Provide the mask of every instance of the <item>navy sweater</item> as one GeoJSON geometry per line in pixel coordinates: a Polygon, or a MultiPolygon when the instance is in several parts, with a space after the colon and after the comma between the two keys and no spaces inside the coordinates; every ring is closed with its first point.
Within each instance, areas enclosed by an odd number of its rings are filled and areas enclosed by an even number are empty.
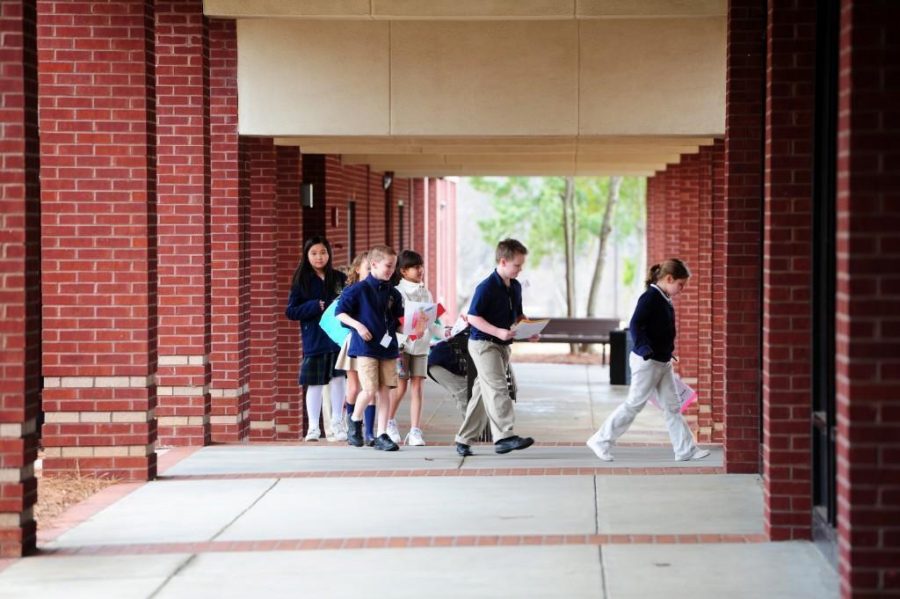
{"type": "Polygon", "coordinates": [[[403,300],[401,295],[389,281],[381,281],[370,275],[358,284],[350,285],[342,295],[335,311],[337,315],[345,313],[365,325],[372,335],[372,339],[368,342],[362,339],[356,331],[352,329],[348,355],[352,357],[368,357],[383,360],[396,358],[399,354],[396,333],[400,318],[403,314],[403,300]],[[390,342],[386,348],[379,344],[386,333],[390,336],[390,342]]]}
{"type": "Polygon", "coordinates": [[[336,289],[325,290],[324,280],[314,275],[309,278],[305,293],[301,285],[295,286],[291,291],[285,314],[291,320],[300,321],[303,350],[303,356],[312,356],[330,352],[337,352],[341,349],[332,341],[318,324],[324,310],[320,306],[320,301],[324,302],[325,309],[337,296],[345,285],[346,277],[342,272],[335,271],[336,289]]]}
{"type": "Polygon", "coordinates": [[[676,335],[675,314],[674,309],[671,303],[658,288],[651,286],[639,298],[634,313],[630,322],[630,332],[634,345],[634,353],[646,359],[662,362],[670,362],[674,349],[674,343],[676,335]]]}

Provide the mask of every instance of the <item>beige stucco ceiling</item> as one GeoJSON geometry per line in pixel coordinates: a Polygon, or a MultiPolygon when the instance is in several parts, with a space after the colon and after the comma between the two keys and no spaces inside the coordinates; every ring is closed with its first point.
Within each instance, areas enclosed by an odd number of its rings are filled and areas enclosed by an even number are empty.
{"type": "Polygon", "coordinates": [[[205,0],[207,15],[238,18],[239,131],[244,135],[274,137],[279,145],[299,145],[303,152],[341,154],[346,162],[411,176],[487,174],[648,174],[724,134],[725,38],[725,0],[595,0],[438,1],[394,0],[287,0],[251,1],[205,0]]]}

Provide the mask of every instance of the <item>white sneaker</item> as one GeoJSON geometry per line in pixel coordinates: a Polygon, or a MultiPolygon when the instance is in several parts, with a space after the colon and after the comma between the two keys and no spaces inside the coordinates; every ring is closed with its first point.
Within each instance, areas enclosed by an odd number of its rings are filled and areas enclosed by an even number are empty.
{"type": "Polygon", "coordinates": [[[406,445],[413,446],[424,446],[427,444],[424,440],[422,435],[422,431],[418,428],[411,428],[407,436],[405,441],[406,445]]]}
{"type": "Polygon", "coordinates": [[[400,434],[395,420],[392,419],[388,421],[386,433],[391,439],[394,443],[400,445],[402,438],[400,434]]]}
{"type": "Polygon", "coordinates": [[[313,442],[318,441],[321,435],[320,429],[316,427],[317,428],[310,428],[304,440],[308,442],[313,442]]]}
{"type": "Polygon", "coordinates": [[[597,437],[596,433],[586,441],[586,446],[592,450],[599,459],[606,462],[611,462],[615,460],[610,453],[608,444],[602,443],[597,437]]]}
{"type": "Polygon", "coordinates": [[[685,457],[681,458],[676,458],[676,461],[692,461],[701,460],[711,455],[709,450],[696,447],[692,453],[685,457]]]}
{"type": "Polygon", "coordinates": [[[327,440],[334,442],[343,441],[347,441],[348,436],[346,427],[342,421],[341,421],[331,423],[332,436],[327,440]]]}

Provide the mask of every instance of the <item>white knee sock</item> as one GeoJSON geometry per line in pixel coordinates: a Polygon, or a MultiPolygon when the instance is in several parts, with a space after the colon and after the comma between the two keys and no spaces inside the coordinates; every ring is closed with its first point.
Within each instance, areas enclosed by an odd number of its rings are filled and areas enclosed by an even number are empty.
{"type": "Polygon", "coordinates": [[[332,422],[341,422],[343,419],[346,382],[346,377],[333,377],[329,384],[329,391],[332,410],[332,422]]]}
{"type": "Polygon", "coordinates": [[[308,419],[308,429],[318,428],[322,407],[324,385],[316,385],[314,386],[308,386],[306,392],[306,407],[308,419]]]}

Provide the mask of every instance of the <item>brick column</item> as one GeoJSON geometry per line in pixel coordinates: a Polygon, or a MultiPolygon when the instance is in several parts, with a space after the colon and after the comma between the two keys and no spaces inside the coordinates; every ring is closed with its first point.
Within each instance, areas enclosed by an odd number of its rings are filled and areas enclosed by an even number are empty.
{"type": "Polygon", "coordinates": [[[276,436],[278,440],[296,440],[300,438],[302,427],[302,392],[297,381],[301,359],[301,344],[298,323],[288,320],[283,313],[289,298],[293,273],[298,266],[304,241],[301,232],[300,186],[301,180],[301,159],[298,147],[277,147],[277,187],[276,191],[277,231],[276,315],[277,339],[277,390],[275,398],[275,420],[276,436]]]}
{"type": "Polygon", "coordinates": [[[250,352],[250,439],[254,441],[270,441],[275,439],[275,402],[277,368],[276,346],[273,342],[277,337],[278,308],[284,306],[277,298],[276,179],[277,165],[275,148],[270,138],[247,139],[250,168],[250,275],[251,279],[250,352]]]}
{"type": "Polygon", "coordinates": [[[759,471],[759,435],[760,425],[759,402],[760,300],[759,296],[761,249],[760,215],[762,206],[763,164],[762,150],[764,109],[763,94],[765,79],[765,7],[757,0],[730,0],[727,21],[726,78],[725,194],[724,207],[724,338],[725,458],[726,470],[731,473],[751,473],[759,471]]]}
{"type": "Polygon", "coordinates": [[[156,5],[156,57],[158,184],[158,229],[159,369],[157,374],[159,439],[161,445],[207,445],[210,441],[210,322],[209,318],[210,294],[210,205],[208,33],[201,0],[157,0],[156,5]]]}
{"type": "Polygon", "coordinates": [[[895,596],[900,592],[900,493],[897,482],[897,465],[900,460],[900,401],[897,391],[900,386],[897,349],[900,344],[900,321],[896,309],[900,288],[896,265],[900,259],[900,151],[896,142],[900,125],[900,80],[897,75],[900,62],[900,4],[889,2],[843,0],[841,17],[837,185],[837,241],[836,370],[839,566],[842,596],[848,598],[895,596]]]}
{"type": "MultiPolygon", "coordinates": [[[[425,269],[425,283],[434,298],[437,294],[437,283],[435,277],[437,270],[437,225],[438,203],[438,179],[429,179],[428,194],[425,200],[425,211],[420,225],[425,229],[424,249],[422,253],[425,269]]],[[[492,242],[493,246],[500,241],[499,239],[492,242]]]]}
{"type": "Polygon", "coordinates": [[[714,226],[713,209],[713,191],[714,183],[713,170],[714,146],[705,146],[700,148],[697,157],[697,171],[698,201],[696,215],[696,255],[689,258],[692,262],[693,280],[689,287],[694,289],[696,294],[697,314],[696,334],[697,344],[695,367],[696,388],[699,393],[699,402],[689,410],[689,415],[696,417],[698,440],[702,442],[713,441],[715,424],[713,413],[712,375],[713,302],[713,277],[715,257],[713,253],[714,226]]]}
{"type": "Polygon", "coordinates": [[[726,332],[725,307],[726,257],[725,206],[725,181],[724,140],[717,140],[712,147],[710,159],[712,167],[711,212],[712,228],[710,252],[712,258],[711,273],[711,289],[710,324],[712,331],[711,342],[711,361],[709,369],[711,375],[710,388],[710,402],[712,413],[712,442],[723,443],[724,437],[726,412],[725,407],[725,382],[726,360],[725,354],[726,332]]]}
{"type": "Polygon", "coordinates": [[[156,312],[156,154],[154,68],[154,23],[152,2],[135,0],[118,2],[61,2],[39,1],[39,53],[43,250],[43,335],[45,476],[76,469],[83,474],[106,474],[132,480],[146,480],[155,476],[157,323],[156,312]]]}
{"type": "MultiPolygon", "coordinates": [[[[679,358],[676,370],[686,383],[694,387],[698,387],[699,331],[699,311],[704,272],[700,262],[699,245],[700,232],[699,227],[700,192],[699,177],[700,158],[697,153],[681,155],[681,160],[674,168],[678,175],[677,194],[677,210],[673,209],[666,213],[666,225],[669,235],[675,235],[674,246],[665,258],[676,257],[685,261],[693,274],[691,282],[675,300],[677,324],[676,354],[679,358]]],[[[698,419],[695,412],[687,414],[687,419],[693,430],[697,431],[698,419]]],[[[698,392],[705,398],[705,389],[698,388],[698,392]]]]}
{"type": "Polygon", "coordinates": [[[246,439],[249,433],[249,283],[247,255],[247,241],[248,193],[246,177],[241,164],[241,144],[237,129],[237,46],[235,21],[211,20],[209,24],[210,81],[211,229],[211,394],[211,437],[214,442],[236,442],[246,439]]]}
{"type": "Polygon", "coordinates": [[[384,202],[383,173],[379,171],[374,171],[368,170],[368,193],[367,210],[369,247],[385,243],[387,238],[384,223],[384,202]]]}
{"type": "Polygon", "coordinates": [[[412,180],[412,204],[410,212],[410,217],[412,222],[411,239],[410,247],[415,251],[424,255],[425,241],[425,199],[428,194],[428,178],[418,178],[412,180]]]}
{"type": "Polygon", "coordinates": [[[809,459],[811,447],[811,306],[810,302],[811,254],[812,134],[815,50],[815,3],[808,0],[779,0],[771,2],[768,10],[765,163],[765,208],[763,320],[763,400],[764,432],[763,443],[765,514],[767,529],[771,539],[808,539],[811,533],[811,467],[809,459]]]}
{"type": "Polygon", "coordinates": [[[348,264],[352,258],[348,252],[349,235],[346,220],[348,208],[348,178],[346,174],[346,168],[342,166],[340,155],[327,155],[325,159],[326,176],[323,200],[325,205],[325,234],[332,246],[333,254],[332,259],[335,267],[340,268],[348,264]]]}
{"type": "Polygon", "coordinates": [[[0,4],[0,36],[4,40],[0,52],[0,200],[0,341],[0,557],[17,557],[34,551],[36,542],[36,525],[33,513],[37,484],[33,468],[37,453],[37,430],[41,399],[40,191],[39,176],[37,94],[36,14],[35,1],[11,1],[0,4]]]}

